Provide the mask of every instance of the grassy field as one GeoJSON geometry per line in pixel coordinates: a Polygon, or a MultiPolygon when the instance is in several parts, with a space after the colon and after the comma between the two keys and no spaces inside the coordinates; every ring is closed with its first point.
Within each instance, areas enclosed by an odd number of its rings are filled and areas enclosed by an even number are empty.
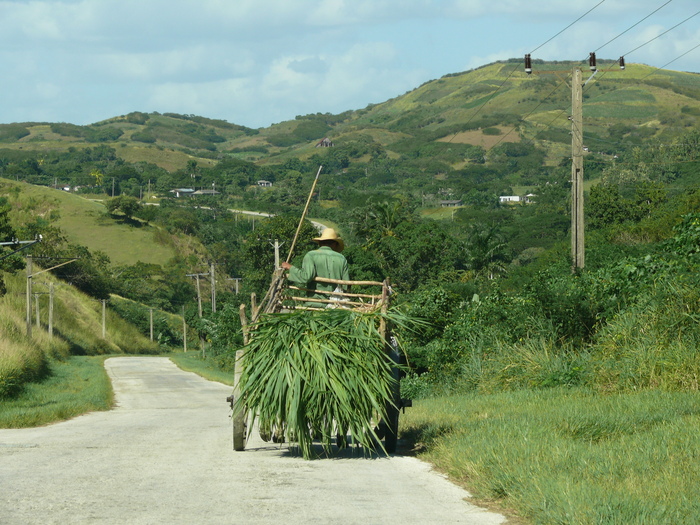
{"type": "Polygon", "coordinates": [[[171,247],[154,242],[155,227],[147,225],[136,227],[118,222],[106,215],[106,208],[102,202],[87,199],[77,195],[46,187],[19,183],[3,179],[2,182],[7,192],[14,185],[20,186],[22,191],[20,198],[29,201],[44,200],[42,212],[57,215],[57,226],[61,228],[71,242],[86,246],[92,251],[98,250],[106,253],[114,264],[132,264],[138,260],[145,263],[162,264],[176,254],[171,247]]]}
{"type": "Polygon", "coordinates": [[[529,522],[540,524],[683,524],[700,523],[700,506],[695,495],[700,484],[700,470],[697,459],[700,455],[700,395],[696,393],[672,393],[653,391],[614,395],[602,395],[586,390],[556,389],[437,398],[417,402],[402,419],[402,431],[416,441],[419,457],[433,463],[455,481],[466,486],[479,500],[497,503],[507,509],[513,509],[529,522]]]}

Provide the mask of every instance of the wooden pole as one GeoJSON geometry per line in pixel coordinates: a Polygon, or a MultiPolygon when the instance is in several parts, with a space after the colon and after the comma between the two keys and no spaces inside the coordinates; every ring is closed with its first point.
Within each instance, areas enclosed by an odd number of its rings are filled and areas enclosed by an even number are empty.
{"type": "Polygon", "coordinates": [[[153,326],[153,308],[149,308],[150,326],[150,340],[152,343],[154,339],[153,334],[154,333],[153,326]]]}
{"type": "Polygon", "coordinates": [[[49,302],[48,325],[48,332],[50,337],[53,337],[53,318],[54,296],[54,291],[55,287],[53,282],[50,282],[49,287],[49,302]]]}
{"type": "MultiPolygon", "coordinates": [[[[252,308],[251,319],[252,322],[256,322],[261,311],[268,313],[275,311],[284,279],[284,272],[280,269],[276,268],[272,276],[271,284],[263,298],[260,302],[260,308],[252,308]]],[[[320,165],[310,191],[302,214],[300,219],[286,259],[287,264],[291,260],[296,243],[310,204],[320,174],[323,166],[320,165]]]]}
{"type": "Polygon", "coordinates": [[[202,303],[201,296],[200,281],[200,277],[197,273],[196,278],[196,287],[198,302],[198,314],[201,319],[202,316],[202,303]]]}
{"type": "Polygon", "coordinates": [[[571,234],[572,270],[575,271],[584,267],[585,261],[584,228],[583,183],[583,127],[582,108],[583,104],[582,97],[583,88],[581,67],[574,67],[572,78],[572,192],[571,215],[571,234]]]}
{"type": "Polygon", "coordinates": [[[185,313],[185,309],[184,304],[182,308],[183,330],[183,338],[184,352],[187,353],[187,329],[185,313]]]}
{"type": "Polygon", "coordinates": [[[106,300],[102,299],[102,338],[106,340],[106,300]]]}
{"type": "Polygon", "coordinates": [[[214,263],[210,263],[210,271],[211,291],[211,295],[212,313],[216,313],[216,286],[215,271],[215,267],[214,263]]]}
{"type": "Polygon", "coordinates": [[[287,257],[286,262],[289,263],[292,257],[296,242],[305,218],[320,175],[323,166],[321,164],[319,167],[310,192],[307,199],[303,212],[296,231],[287,257]]]}
{"type": "Polygon", "coordinates": [[[277,270],[280,266],[280,244],[278,240],[279,239],[275,239],[274,245],[275,260],[274,265],[274,269],[277,270]]]}
{"type": "Polygon", "coordinates": [[[39,295],[38,293],[34,293],[34,298],[36,314],[35,319],[36,317],[36,325],[37,329],[41,329],[40,318],[40,310],[39,299],[39,295]]]}
{"type": "Polygon", "coordinates": [[[26,268],[27,275],[26,290],[26,330],[27,336],[30,340],[32,336],[32,324],[31,320],[32,312],[32,306],[31,302],[32,294],[32,257],[27,255],[26,268]]]}

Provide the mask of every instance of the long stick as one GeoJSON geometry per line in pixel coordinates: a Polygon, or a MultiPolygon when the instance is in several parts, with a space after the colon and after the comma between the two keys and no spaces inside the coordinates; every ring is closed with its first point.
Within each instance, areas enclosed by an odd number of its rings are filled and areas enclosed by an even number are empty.
{"type": "MultiPolygon", "coordinates": [[[[256,322],[261,311],[268,313],[273,310],[284,279],[284,272],[276,268],[269,288],[262,300],[259,307],[253,309],[251,317],[251,322],[256,322]]],[[[286,262],[289,263],[293,255],[293,251],[305,218],[320,174],[323,166],[320,165],[308,196],[305,207],[299,222],[287,257],[286,262]]]]}
{"type": "Polygon", "coordinates": [[[313,182],[312,187],[307,199],[306,204],[304,209],[296,231],[287,257],[286,262],[289,263],[292,257],[296,242],[305,218],[320,174],[323,166],[320,165],[317,172],[316,176],[313,182]]]}

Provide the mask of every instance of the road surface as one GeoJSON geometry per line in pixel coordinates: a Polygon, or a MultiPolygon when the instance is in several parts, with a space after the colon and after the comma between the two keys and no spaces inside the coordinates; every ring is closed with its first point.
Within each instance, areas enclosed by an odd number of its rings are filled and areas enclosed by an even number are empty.
{"type": "Polygon", "coordinates": [[[161,357],[119,357],[106,360],[105,365],[113,382],[117,407],[111,411],[91,413],[65,422],[33,429],[0,429],[0,522],[4,525],[49,524],[395,524],[456,524],[493,525],[506,522],[502,516],[474,507],[464,500],[469,495],[433,471],[424,463],[411,457],[366,458],[357,452],[338,457],[307,461],[292,453],[287,446],[263,442],[255,435],[244,452],[232,452],[230,409],[225,400],[232,388],[178,369],[169,359],[161,357]]]}

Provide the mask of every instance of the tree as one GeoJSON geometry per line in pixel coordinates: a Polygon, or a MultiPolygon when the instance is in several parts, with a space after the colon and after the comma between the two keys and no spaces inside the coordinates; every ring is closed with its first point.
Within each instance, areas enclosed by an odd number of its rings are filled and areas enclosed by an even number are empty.
{"type": "MultiPolygon", "coordinates": [[[[262,220],[248,236],[245,243],[244,254],[245,260],[244,281],[248,288],[259,293],[267,289],[274,270],[274,250],[271,244],[276,240],[284,244],[280,256],[281,261],[285,260],[286,254],[290,248],[298,225],[298,218],[288,215],[279,215],[268,219],[262,220]]],[[[299,265],[305,252],[317,247],[311,240],[318,235],[318,230],[308,221],[304,221],[296,243],[294,255],[299,265]]]]}
{"type": "Polygon", "coordinates": [[[593,228],[600,228],[606,226],[623,222],[629,218],[629,210],[627,205],[620,192],[617,184],[599,184],[591,188],[586,204],[586,209],[589,225],[593,228]]]}
{"type": "Polygon", "coordinates": [[[106,206],[109,213],[114,216],[118,213],[120,213],[126,217],[126,219],[130,219],[141,210],[141,205],[138,200],[134,197],[126,195],[120,195],[107,200],[106,206]]]}
{"type": "Polygon", "coordinates": [[[496,274],[505,272],[506,255],[507,245],[501,234],[495,226],[487,226],[483,224],[472,224],[466,245],[467,259],[467,267],[478,275],[486,276],[489,279],[493,279],[496,274]]]}

